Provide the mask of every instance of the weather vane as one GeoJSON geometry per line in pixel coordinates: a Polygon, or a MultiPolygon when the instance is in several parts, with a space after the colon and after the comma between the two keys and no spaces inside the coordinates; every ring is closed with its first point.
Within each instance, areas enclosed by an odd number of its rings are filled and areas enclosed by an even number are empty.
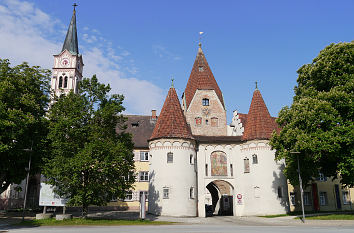
{"type": "Polygon", "coordinates": [[[174,84],[173,81],[174,83],[174,78],[172,76],[171,81],[171,87],[174,88],[174,84]]]}
{"type": "Polygon", "coordinates": [[[256,80],[255,85],[256,83],[256,89],[258,89],[258,82],[256,80]]]}
{"type": "Polygon", "coordinates": [[[204,32],[199,32],[199,47],[201,47],[201,37],[203,33],[204,35],[204,32]]]}

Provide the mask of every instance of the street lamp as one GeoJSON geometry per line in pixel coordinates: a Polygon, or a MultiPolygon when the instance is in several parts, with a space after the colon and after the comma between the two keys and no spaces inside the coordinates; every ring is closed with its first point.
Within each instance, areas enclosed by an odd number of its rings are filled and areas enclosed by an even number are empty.
{"type": "Polygon", "coordinates": [[[26,183],[24,197],[23,211],[22,216],[22,221],[24,221],[26,205],[27,198],[27,194],[29,179],[30,170],[31,166],[32,147],[32,145],[30,149],[23,149],[23,151],[30,152],[30,156],[29,160],[28,167],[24,169],[27,171],[26,183]]]}
{"type": "Polygon", "coordinates": [[[299,157],[300,152],[289,152],[292,154],[296,154],[297,156],[298,172],[299,180],[300,192],[301,196],[302,212],[302,222],[305,223],[305,214],[304,209],[303,192],[302,181],[300,172],[300,168],[299,157]]]}

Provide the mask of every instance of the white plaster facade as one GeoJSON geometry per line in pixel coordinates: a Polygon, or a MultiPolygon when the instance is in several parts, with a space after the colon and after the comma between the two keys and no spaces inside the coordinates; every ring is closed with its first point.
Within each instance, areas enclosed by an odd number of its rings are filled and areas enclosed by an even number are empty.
{"type": "Polygon", "coordinates": [[[195,144],[192,140],[174,139],[158,139],[150,142],[150,152],[149,193],[149,212],[157,215],[178,216],[197,216],[197,196],[196,192],[197,188],[197,179],[195,165],[195,161],[196,151],[195,144]],[[173,157],[173,162],[167,162],[167,153],[172,153],[173,157]],[[164,190],[168,189],[168,196],[164,195],[164,190]],[[194,190],[194,194],[190,192],[194,190]]]}

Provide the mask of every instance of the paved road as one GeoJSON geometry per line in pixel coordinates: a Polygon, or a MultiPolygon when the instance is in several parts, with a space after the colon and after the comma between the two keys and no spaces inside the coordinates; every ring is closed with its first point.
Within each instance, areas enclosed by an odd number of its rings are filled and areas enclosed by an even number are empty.
{"type": "Polygon", "coordinates": [[[53,233],[59,233],[63,232],[68,233],[108,233],[112,232],[127,233],[195,233],[229,233],[233,232],[238,233],[254,233],[258,232],[267,233],[275,233],[279,232],[284,233],[303,233],[307,232],[316,233],[354,233],[354,227],[324,227],[302,226],[249,226],[227,225],[205,225],[193,224],[191,225],[172,225],[150,226],[120,226],[98,227],[41,227],[33,228],[11,229],[7,232],[12,233],[46,233],[44,232],[53,233]]]}

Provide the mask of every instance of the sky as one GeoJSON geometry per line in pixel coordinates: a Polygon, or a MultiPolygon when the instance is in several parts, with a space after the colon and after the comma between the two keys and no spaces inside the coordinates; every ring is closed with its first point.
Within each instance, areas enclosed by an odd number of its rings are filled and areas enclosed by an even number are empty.
{"type": "MultiPolygon", "coordinates": [[[[233,110],[247,114],[250,105],[256,81],[271,115],[276,117],[283,106],[291,105],[297,78],[297,71],[302,65],[310,63],[328,44],[354,40],[354,0],[294,0],[251,0],[247,1],[231,0],[180,0],[176,1],[160,0],[128,0],[76,0],[77,24],[79,43],[79,51],[83,55],[84,67],[83,76],[89,77],[96,73],[99,81],[110,85],[113,93],[123,94],[125,98],[124,104],[127,114],[151,114],[152,109],[160,111],[173,78],[177,94],[181,97],[186,85],[198,50],[199,32],[204,32],[201,38],[202,48],[225,99],[228,123],[231,121],[233,110]]],[[[73,0],[0,0],[0,59],[8,58],[13,66],[25,61],[32,65],[38,65],[44,68],[51,69],[53,65],[53,55],[60,53],[73,10],[73,0]]]]}

